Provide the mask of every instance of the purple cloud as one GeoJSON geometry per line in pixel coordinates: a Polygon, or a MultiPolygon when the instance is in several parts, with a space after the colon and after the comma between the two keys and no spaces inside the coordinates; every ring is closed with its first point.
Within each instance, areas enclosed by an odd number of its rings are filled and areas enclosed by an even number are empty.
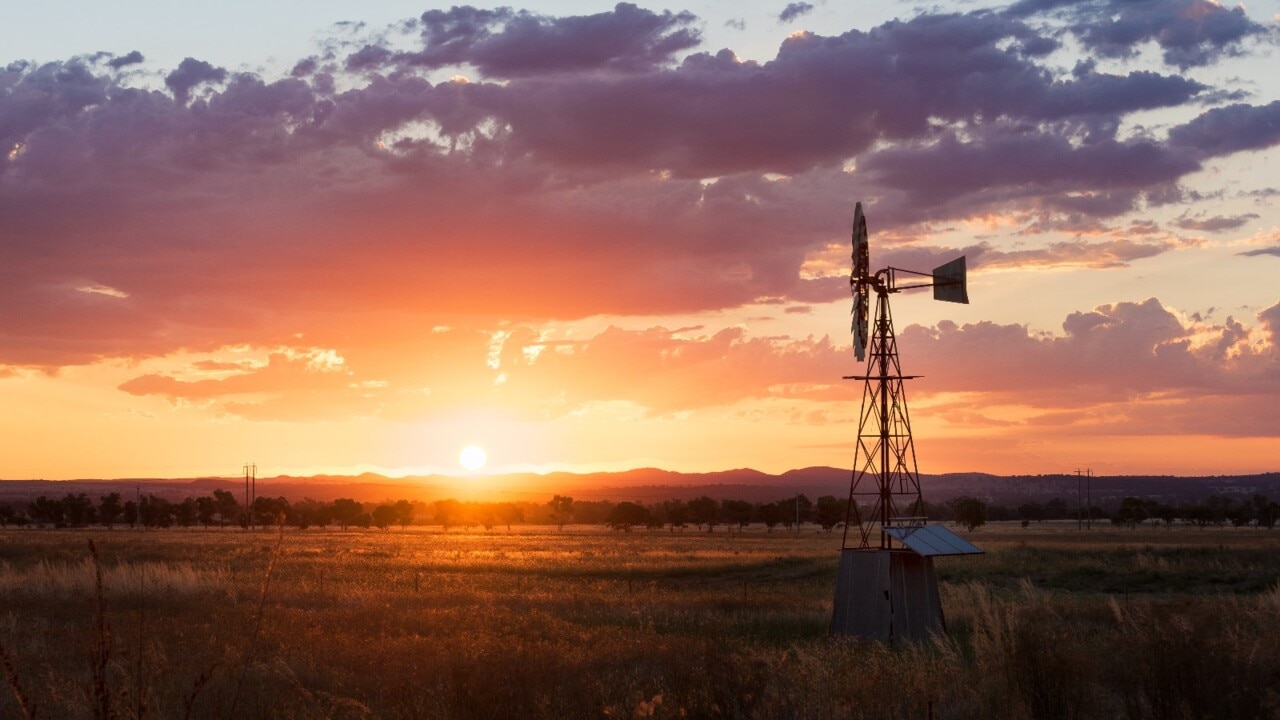
{"type": "Polygon", "coordinates": [[[1241,6],[1229,8],[1211,0],[1022,0],[1011,7],[1008,12],[1013,18],[1034,15],[1058,15],[1066,18],[1071,32],[1077,36],[1088,50],[1104,57],[1132,57],[1143,43],[1154,41],[1162,49],[1165,62],[1183,69],[1211,64],[1223,56],[1238,52],[1241,42],[1250,37],[1267,33],[1266,27],[1249,19],[1241,6]]]}
{"type": "MultiPolygon", "coordinates": [[[[508,8],[481,10],[467,6],[424,12],[420,22],[423,47],[420,51],[395,54],[395,61],[411,66],[436,67],[467,63],[476,66],[486,77],[525,77],[552,73],[577,72],[604,69],[637,72],[669,64],[675,54],[696,47],[701,41],[700,33],[689,25],[696,19],[691,13],[651,12],[630,3],[618,3],[612,11],[590,15],[556,18],[508,8]]],[[[386,62],[388,58],[377,58],[373,48],[367,47],[347,62],[386,62]]]]}
{"type": "Polygon", "coordinates": [[[1199,94],[1204,86],[1190,80],[1147,73],[1113,76],[1092,74],[1062,82],[1028,58],[1004,50],[1002,42],[1032,33],[1026,26],[988,14],[925,16],[906,22],[893,21],[869,33],[851,32],[838,37],[796,36],[784,42],[776,59],[763,64],[739,62],[731,51],[688,56],[679,68],[636,75],[533,79],[500,87],[476,85],[455,96],[469,106],[508,125],[512,145],[556,163],[666,169],[684,176],[712,176],[745,171],[795,172],[859,154],[880,139],[895,140],[928,135],[932,122],[1008,117],[1040,121],[1068,120],[1107,132],[1124,112],[1180,105],[1199,94]]]}
{"type": "MultiPolygon", "coordinates": [[[[799,268],[847,222],[850,196],[876,197],[875,232],[986,212],[1022,212],[1032,231],[1091,232],[1137,203],[1182,199],[1176,183],[1209,155],[1269,146],[1272,106],[1217,108],[1159,138],[1118,139],[1116,130],[1133,111],[1203,102],[1212,89],[1189,79],[1146,72],[1107,76],[1086,62],[1068,77],[1043,63],[1052,35],[997,12],[929,15],[835,36],[796,35],[767,62],[742,61],[729,51],[678,56],[696,40],[686,13],[655,13],[624,4],[599,15],[551,18],[510,10],[431,10],[412,24],[424,41],[414,58],[372,43],[365,59],[312,57],[282,79],[235,73],[187,58],[157,91],[96,60],[9,65],[0,78],[0,308],[0,363],[51,366],[241,343],[286,346],[299,331],[320,347],[353,334],[343,320],[367,312],[541,320],[604,314],[654,314],[734,307],[772,297],[794,306],[842,296],[841,278],[803,279],[799,268]],[[504,81],[432,82],[409,63],[471,63],[504,81]]],[[[1018,250],[981,245],[974,264],[1116,266],[1167,250],[1174,241],[1132,229],[1131,236],[1018,250]]]]}
{"type": "Polygon", "coordinates": [[[860,165],[885,186],[907,191],[912,201],[925,206],[937,206],[959,201],[976,193],[994,194],[1006,200],[1013,198],[1041,197],[1065,210],[1082,201],[1057,195],[1065,190],[1089,188],[1095,193],[1077,208],[1103,217],[1130,210],[1138,189],[1173,181],[1199,167],[1194,160],[1168,150],[1153,142],[1108,140],[1077,146],[1066,137],[1042,132],[992,129],[974,140],[964,141],[949,133],[938,141],[917,147],[907,145],[876,152],[860,165]],[[1001,158],[1017,158],[1018,162],[1004,162],[1001,158]]]}
{"type": "Polygon", "coordinates": [[[165,77],[165,84],[173,94],[178,103],[184,105],[188,102],[191,89],[203,83],[224,81],[228,72],[223,68],[216,67],[207,62],[188,57],[183,60],[177,68],[165,77]]]}
{"type": "Polygon", "coordinates": [[[1251,257],[1255,256],[1270,255],[1280,257],[1280,246],[1271,246],[1269,247],[1259,248],[1238,253],[1238,255],[1251,257]]]}
{"type": "Polygon", "coordinates": [[[778,15],[779,22],[785,23],[807,14],[813,11],[814,7],[811,3],[805,2],[791,2],[778,15]]]}
{"type": "Polygon", "coordinates": [[[1170,145],[1193,150],[1206,156],[1220,156],[1242,151],[1267,148],[1280,143],[1280,100],[1264,106],[1237,104],[1209,110],[1185,124],[1172,128],[1169,132],[1170,145]]]}
{"type": "Polygon", "coordinates": [[[144,57],[140,51],[134,50],[125,55],[114,57],[106,63],[111,69],[119,69],[127,66],[141,63],[144,61],[144,57]]]}
{"type": "Polygon", "coordinates": [[[1215,216],[1203,219],[1196,217],[1186,217],[1180,218],[1175,222],[1176,226],[1183,229],[1207,232],[1221,232],[1240,228],[1251,220],[1257,219],[1261,216],[1254,213],[1248,213],[1238,216],[1215,216]]]}

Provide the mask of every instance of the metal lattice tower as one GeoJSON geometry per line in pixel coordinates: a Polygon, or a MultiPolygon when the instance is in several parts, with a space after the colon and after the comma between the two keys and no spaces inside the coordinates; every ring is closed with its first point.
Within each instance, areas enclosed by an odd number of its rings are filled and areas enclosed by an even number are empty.
{"type": "Polygon", "coordinates": [[[883,531],[892,524],[923,522],[923,504],[908,409],[903,381],[917,376],[902,376],[888,295],[894,291],[881,275],[892,275],[883,271],[868,282],[876,292],[876,320],[871,334],[865,374],[847,378],[863,381],[864,385],[855,458],[852,474],[842,548],[849,547],[849,530],[851,523],[859,528],[857,548],[890,549],[891,538],[883,531]],[[869,522],[865,524],[859,504],[870,505],[869,522]],[[878,538],[872,539],[878,528],[878,538]]]}

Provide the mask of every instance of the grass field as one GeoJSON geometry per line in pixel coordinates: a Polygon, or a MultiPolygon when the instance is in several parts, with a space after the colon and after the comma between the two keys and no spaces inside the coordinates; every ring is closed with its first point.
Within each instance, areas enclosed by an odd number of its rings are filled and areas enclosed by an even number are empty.
{"type": "Polygon", "coordinates": [[[406,531],[85,531],[11,530],[0,533],[0,630],[5,682],[0,691],[0,717],[79,718],[478,718],[501,717],[1229,718],[1280,717],[1280,533],[1249,529],[1097,529],[1081,535],[1073,526],[1045,523],[1028,528],[987,526],[970,536],[988,555],[938,560],[949,635],[926,645],[893,649],[826,638],[840,536],[807,530],[799,535],[750,529],[743,534],[528,528],[480,533],[411,528],[406,531]]]}

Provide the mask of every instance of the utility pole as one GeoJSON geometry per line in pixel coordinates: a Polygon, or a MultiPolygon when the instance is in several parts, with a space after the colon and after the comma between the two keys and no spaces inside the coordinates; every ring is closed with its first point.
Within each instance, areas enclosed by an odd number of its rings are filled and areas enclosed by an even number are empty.
{"type": "Polygon", "coordinates": [[[1077,501],[1078,531],[1083,531],[1083,523],[1082,504],[1083,500],[1082,485],[1082,472],[1078,467],[1075,473],[1077,476],[1077,501]]]}
{"type": "Polygon", "coordinates": [[[252,529],[252,506],[253,502],[256,498],[256,464],[246,463],[243,467],[245,482],[245,497],[246,529],[252,529]]]}
{"type": "Polygon", "coordinates": [[[1091,499],[1091,485],[1092,473],[1091,469],[1087,469],[1086,480],[1086,503],[1088,510],[1087,528],[1091,529],[1092,510],[1091,499]]]}
{"type": "Polygon", "coordinates": [[[1090,467],[1084,470],[1076,469],[1077,480],[1078,530],[1091,529],[1092,514],[1091,487],[1092,471],[1090,467]],[[1082,496],[1082,481],[1083,485],[1083,499],[1082,496]],[[1081,508],[1083,501],[1083,511],[1081,508]]]}

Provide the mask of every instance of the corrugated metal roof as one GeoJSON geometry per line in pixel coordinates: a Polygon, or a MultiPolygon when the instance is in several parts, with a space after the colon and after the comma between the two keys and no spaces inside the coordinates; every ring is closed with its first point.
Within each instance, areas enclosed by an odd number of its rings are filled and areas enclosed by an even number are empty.
{"type": "Polygon", "coordinates": [[[920,555],[929,557],[936,556],[985,554],[982,550],[941,525],[933,525],[885,527],[883,531],[920,555]]]}

